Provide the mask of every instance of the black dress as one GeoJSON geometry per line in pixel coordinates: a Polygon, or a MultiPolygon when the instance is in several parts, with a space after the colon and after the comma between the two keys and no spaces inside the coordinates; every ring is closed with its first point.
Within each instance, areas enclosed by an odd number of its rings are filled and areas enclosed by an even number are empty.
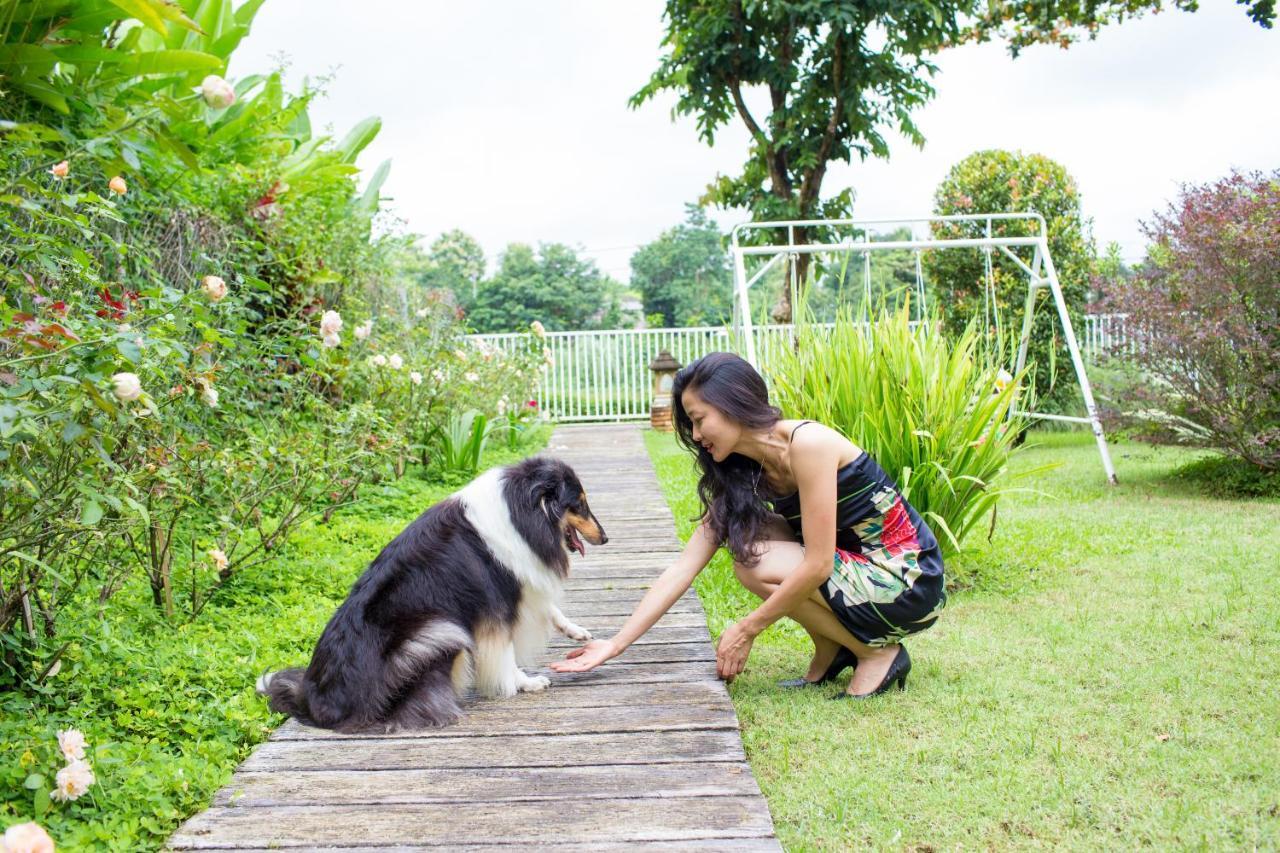
{"type": "MultiPolygon", "coordinates": [[[[914,508],[903,499],[895,483],[866,452],[839,469],[837,479],[836,547],[831,577],[819,589],[837,618],[856,639],[870,646],[887,646],[933,625],[945,604],[943,561],[936,537],[914,508]]],[[[772,501],[773,510],[782,516],[803,544],[799,492],[772,501]]],[[[794,432],[811,421],[796,426],[794,432]]]]}

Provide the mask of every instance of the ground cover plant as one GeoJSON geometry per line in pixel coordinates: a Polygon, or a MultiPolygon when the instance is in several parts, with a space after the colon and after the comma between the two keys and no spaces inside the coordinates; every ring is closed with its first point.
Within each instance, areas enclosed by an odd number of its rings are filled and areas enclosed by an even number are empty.
{"type": "MultiPolygon", "coordinates": [[[[158,849],[182,820],[206,807],[214,792],[228,781],[235,767],[285,719],[269,711],[252,686],[260,672],[305,663],[319,633],[368,561],[413,518],[457,487],[408,476],[361,487],[358,503],[339,509],[327,523],[317,518],[302,524],[269,562],[239,572],[214,594],[197,619],[174,627],[152,606],[146,581],[135,575],[100,614],[92,605],[64,615],[65,635],[76,638],[63,654],[61,669],[34,693],[0,692],[0,825],[38,818],[63,849],[108,849],[126,851],[158,849]],[[95,783],[73,803],[46,802],[43,814],[34,813],[38,792],[51,788],[62,761],[56,733],[73,728],[84,733],[95,783]]],[[[521,450],[490,449],[487,464],[504,464],[542,448],[550,431],[544,426],[530,429],[521,450]]]]}

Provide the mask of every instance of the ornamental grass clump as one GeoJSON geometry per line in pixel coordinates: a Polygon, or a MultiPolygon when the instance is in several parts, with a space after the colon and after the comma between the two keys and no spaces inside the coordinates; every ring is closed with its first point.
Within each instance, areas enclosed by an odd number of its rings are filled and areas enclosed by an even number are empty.
{"type": "Polygon", "coordinates": [[[1000,349],[986,347],[973,324],[955,339],[941,334],[936,317],[920,323],[911,323],[908,303],[898,310],[881,312],[869,322],[848,308],[840,312],[832,329],[805,322],[797,324],[795,341],[771,341],[761,356],[774,400],[788,417],[813,419],[839,430],[867,452],[895,479],[905,496],[934,529],[945,554],[955,553],[974,526],[995,507],[1000,496],[1008,490],[1006,466],[1017,435],[1027,426],[1023,418],[1011,412],[1023,391],[1026,371],[1014,378],[1002,369],[1000,349]]]}

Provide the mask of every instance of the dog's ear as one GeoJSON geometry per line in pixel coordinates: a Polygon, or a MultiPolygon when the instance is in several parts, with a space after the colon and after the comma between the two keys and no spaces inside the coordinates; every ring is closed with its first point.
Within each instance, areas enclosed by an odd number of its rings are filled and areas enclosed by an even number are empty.
{"type": "Polygon", "coordinates": [[[537,473],[531,484],[531,495],[535,504],[551,519],[557,521],[562,517],[565,505],[562,496],[563,479],[559,474],[558,467],[553,464],[547,464],[538,466],[537,473]]]}

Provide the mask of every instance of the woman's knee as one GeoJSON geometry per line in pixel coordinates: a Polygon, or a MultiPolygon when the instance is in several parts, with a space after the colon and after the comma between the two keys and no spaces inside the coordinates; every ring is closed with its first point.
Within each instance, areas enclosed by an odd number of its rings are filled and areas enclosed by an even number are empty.
{"type": "Polygon", "coordinates": [[[772,593],[800,563],[804,555],[804,548],[799,543],[784,541],[766,541],[757,544],[756,555],[757,559],[754,565],[748,566],[736,560],[733,566],[735,574],[741,584],[759,597],[764,598],[772,593]]]}
{"type": "Polygon", "coordinates": [[[735,575],[742,586],[762,599],[769,596],[776,585],[766,583],[761,579],[756,571],[759,566],[747,566],[740,562],[735,560],[733,566],[735,575]]]}

